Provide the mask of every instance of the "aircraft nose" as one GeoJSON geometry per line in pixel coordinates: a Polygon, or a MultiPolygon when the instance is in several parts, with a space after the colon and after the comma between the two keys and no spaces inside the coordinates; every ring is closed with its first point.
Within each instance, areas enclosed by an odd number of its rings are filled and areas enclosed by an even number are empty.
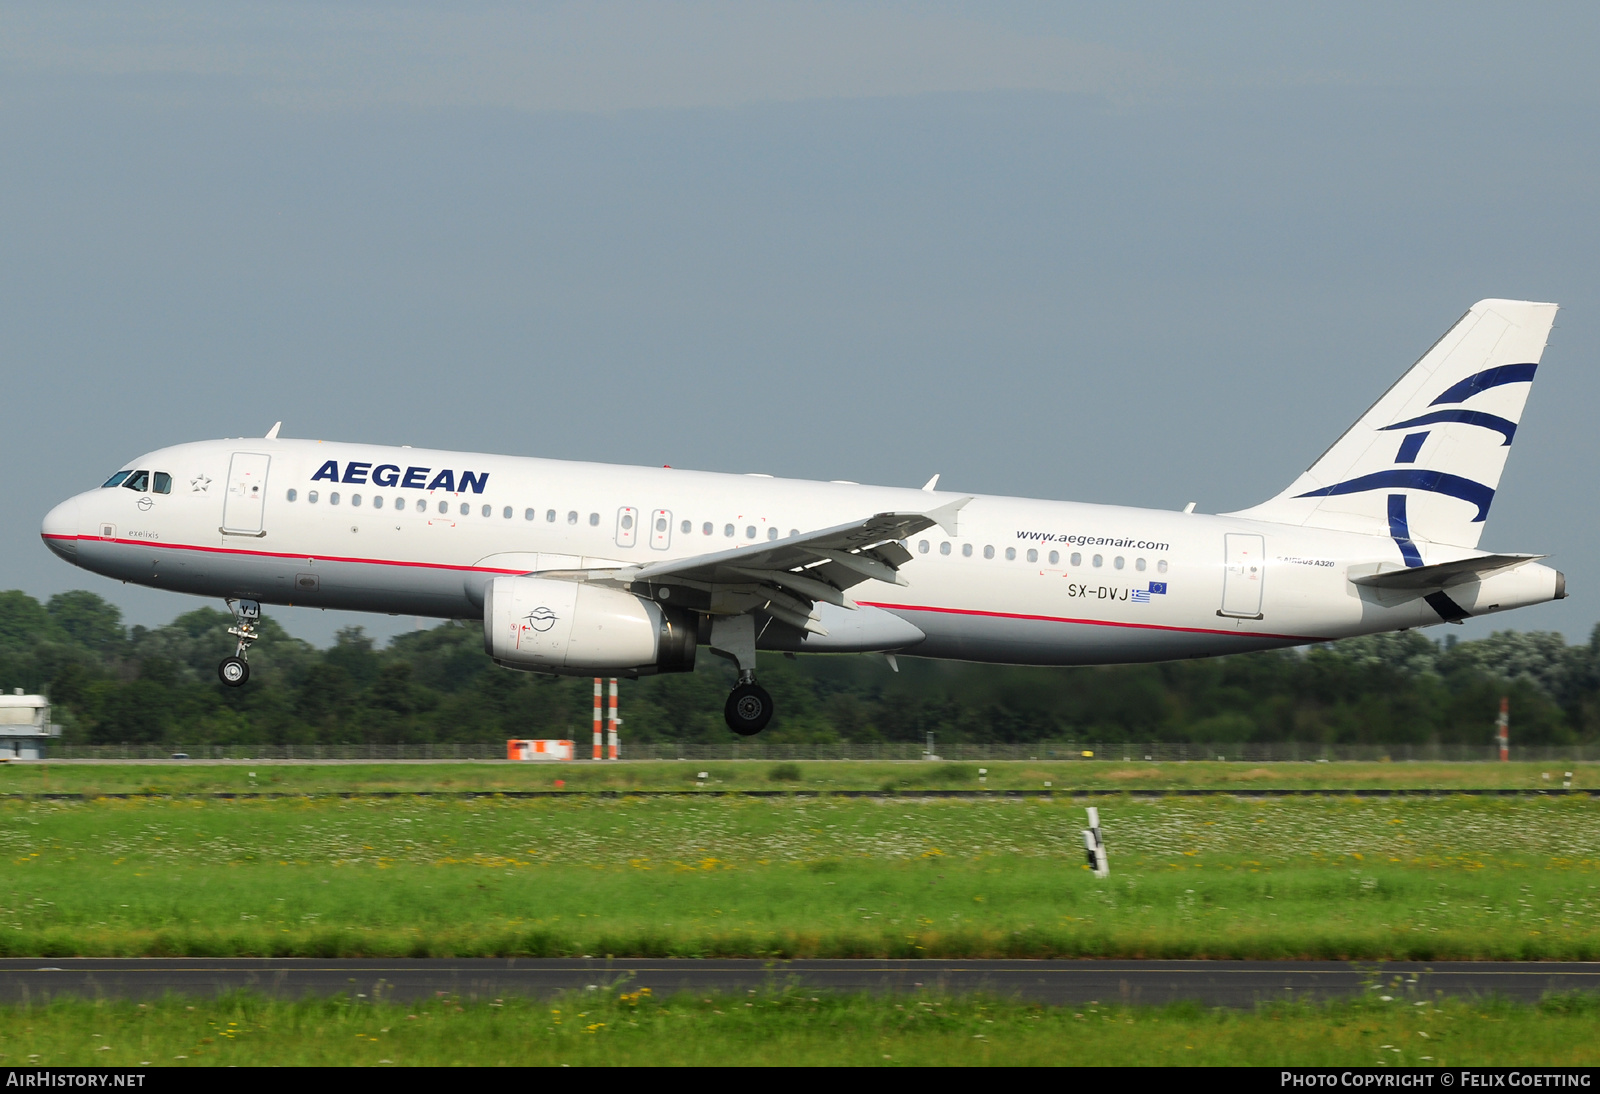
{"type": "Polygon", "coordinates": [[[60,557],[75,564],[77,560],[77,538],[79,534],[79,520],[80,498],[74,497],[56,506],[46,515],[42,524],[41,535],[46,545],[60,557]]]}

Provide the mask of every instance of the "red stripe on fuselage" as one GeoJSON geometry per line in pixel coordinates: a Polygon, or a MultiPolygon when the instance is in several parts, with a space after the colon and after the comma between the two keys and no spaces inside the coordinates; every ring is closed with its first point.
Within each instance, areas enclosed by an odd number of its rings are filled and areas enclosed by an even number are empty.
{"type": "MultiPolygon", "coordinates": [[[[1324,638],[1253,631],[1236,631],[1157,624],[990,611],[948,607],[871,602],[861,599],[860,604],[892,611],[921,612],[1016,620],[1113,627],[1248,638],[1264,638],[1302,643],[1330,641],[1324,638]]],[[[169,544],[153,541],[98,537],[89,535],[51,535],[42,533],[40,538],[49,539],[111,543],[121,545],[282,559],[304,559],[316,561],[513,575],[519,575],[527,571],[439,563],[338,556],[325,556],[194,545],[169,544]]]]}
{"type": "Polygon", "coordinates": [[[42,538],[49,539],[112,543],[121,545],[281,559],[306,559],[310,561],[337,562],[384,566],[436,569],[460,572],[473,572],[518,575],[528,571],[438,563],[339,556],[324,556],[302,553],[288,553],[196,545],[174,544],[143,540],[117,538],[111,539],[88,535],[55,535],[41,534],[42,538]]]}

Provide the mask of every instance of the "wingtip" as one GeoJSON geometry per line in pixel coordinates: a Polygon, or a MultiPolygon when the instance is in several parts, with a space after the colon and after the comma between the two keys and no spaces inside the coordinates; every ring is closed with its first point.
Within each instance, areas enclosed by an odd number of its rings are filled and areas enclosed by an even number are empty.
{"type": "Polygon", "coordinates": [[[929,510],[923,515],[940,526],[949,534],[953,536],[959,535],[958,526],[958,520],[960,511],[973,500],[973,496],[964,496],[935,509],[929,510]]]}

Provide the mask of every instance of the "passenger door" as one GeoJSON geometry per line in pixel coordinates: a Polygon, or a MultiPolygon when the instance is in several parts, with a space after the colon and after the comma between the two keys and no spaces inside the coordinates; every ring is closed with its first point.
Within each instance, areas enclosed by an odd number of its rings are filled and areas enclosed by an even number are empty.
{"type": "Polygon", "coordinates": [[[1260,619],[1265,572],[1264,537],[1252,534],[1225,534],[1225,563],[1223,601],[1219,616],[1260,619]]]}
{"type": "Polygon", "coordinates": [[[225,498],[222,530],[225,534],[259,536],[264,535],[264,506],[270,456],[258,453],[234,453],[231,460],[225,498]]]}

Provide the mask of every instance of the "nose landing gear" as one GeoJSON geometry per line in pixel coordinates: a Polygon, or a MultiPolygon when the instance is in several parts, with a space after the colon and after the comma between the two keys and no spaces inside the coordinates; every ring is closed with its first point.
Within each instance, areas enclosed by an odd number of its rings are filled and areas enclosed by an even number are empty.
{"type": "Polygon", "coordinates": [[[250,671],[246,657],[249,647],[259,636],[255,627],[260,618],[260,605],[258,601],[247,599],[229,599],[227,602],[235,617],[235,626],[230,628],[228,633],[237,637],[238,641],[235,655],[224,659],[218,666],[218,676],[224,684],[231,687],[242,687],[249,679],[250,671]]]}

